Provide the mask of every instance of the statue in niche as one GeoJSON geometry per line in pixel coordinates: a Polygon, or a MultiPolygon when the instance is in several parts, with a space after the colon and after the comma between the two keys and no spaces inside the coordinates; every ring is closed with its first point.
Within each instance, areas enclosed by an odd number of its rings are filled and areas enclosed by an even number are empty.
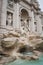
{"type": "Polygon", "coordinates": [[[21,21],[21,25],[23,30],[28,31],[29,31],[29,18],[23,19],[22,17],[21,21]]]}
{"type": "Polygon", "coordinates": [[[29,22],[28,18],[24,20],[22,18],[21,21],[21,25],[23,29],[23,30],[28,31],[29,31],[29,22]]]}
{"type": "Polygon", "coordinates": [[[9,14],[8,17],[8,25],[11,26],[12,18],[11,14],[9,14]]]}
{"type": "Polygon", "coordinates": [[[26,26],[28,26],[27,21],[27,20],[28,19],[24,20],[24,27],[27,32],[28,27],[26,26]]]}
{"type": "Polygon", "coordinates": [[[21,26],[23,27],[25,24],[23,19],[21,19],[21,26]]]}

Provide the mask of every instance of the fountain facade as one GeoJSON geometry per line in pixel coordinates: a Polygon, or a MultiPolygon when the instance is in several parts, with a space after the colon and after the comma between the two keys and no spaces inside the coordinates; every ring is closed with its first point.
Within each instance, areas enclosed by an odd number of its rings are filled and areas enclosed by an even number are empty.
{"type": "Polygon", "coordinates": [[[1,54],[0,55],[1,55],[1,59],[0,59],[2,63],[2,64],[7,62],[7,63],[12,61],[18,59],[18,58],[31,60],[32,58],[34,60],[39,59],[38,56],[39,55],[35,55],[37,51],[36,52],[32,52],[37,48],[35,47],[41,43],[43,43],[42,37],[43,38],[42,36],[41,38],[42,30],[42,23],[41,25],[42,20],[41,22],[43,15],[41,14],[41,10],[40,10],[38,2],[34,0],[0,0],[0,2],[3,4],[0,4],[1,8],[1,9],[0,13],[1,11],[0,19],[0,50],[1,54]],[[31,52],[35,54],[31,56],[26,56],[25,54],[25,56],[20,52],[31,52]],[[5,62],[5,61],[4,62],[2,57],[3,55],[5,60],[9,59],[11,59],[9,62],[9,60],[5,62]]]}
{"type": "Polygon", "coordinates": [[[4,5],[0,4],[0,8],[3,12],[1,14],[1,11],[0,11],[1,15],[0,16],[0,34],[2,30],[2,34],[3,33],[7,31],[6,29],[10,27],[14,28],[12,29],[14,30],[19,29],[17,30],[21,30],[22,26],[23,28],[25,24],[25,27],[29,28],[31,32],[33,32],[40,35],[42,32],[42,23],[41,25],[42,20],[41,22],[43,15],[39,13],[41,13],[41,11],[39,7],[39,3],[37,1],[31,0],[33,1],[29,0],[30,1],[26,0],[25,1],[23,0],[17,0],[19,1],[15,0],[17,1],[13,0],[8,0],[4,1],[5,0],[1,1],[0,2],[3,3],[3,4],[4,5]],[[2,6],[1,7],[1,5],[2,5],[2,6]]]}

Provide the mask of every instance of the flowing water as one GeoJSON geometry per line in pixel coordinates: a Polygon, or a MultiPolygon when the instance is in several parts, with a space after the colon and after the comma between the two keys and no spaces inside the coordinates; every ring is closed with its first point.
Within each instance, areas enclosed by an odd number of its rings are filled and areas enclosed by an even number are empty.
{"type": "Polygon", "coordinates": [[[15,61],[5,65],[43,65],[43,56],[40,56],[39,60],[33,61],[23,60],[19,59],[15,61]]]}

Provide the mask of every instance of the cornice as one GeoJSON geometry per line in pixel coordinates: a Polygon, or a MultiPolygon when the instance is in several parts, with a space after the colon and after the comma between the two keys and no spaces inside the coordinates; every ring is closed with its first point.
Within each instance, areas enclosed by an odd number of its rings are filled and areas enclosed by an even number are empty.
{"type": "Polygon", "coordinates": [[[39,8],[39,3],[37,2],[31,2],[30,0],[30,2],[27,0],[20,0],[23,1],[32,7],[33,5],[34,9],[38,10],[42,10],[39,8]],[[38,5],[35,5],[36,4],[38,5]]]}
{"type": "Polygon", "coordinates": [[[22,1],[29,5],[30,7],[34,6],[32,7],[37,10],[41,10],[39,7],[39,5],[38,2],[34,2],[30,0],[30,2],[27,0],[14,0],[15,2],[16,3],[22,1]],[[38,4],[38,5],[34,5],[37,4],[38,4]]]}

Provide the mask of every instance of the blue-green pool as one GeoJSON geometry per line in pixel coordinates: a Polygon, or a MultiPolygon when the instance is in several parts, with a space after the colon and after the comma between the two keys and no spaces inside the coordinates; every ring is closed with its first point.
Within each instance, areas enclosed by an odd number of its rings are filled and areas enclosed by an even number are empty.
{"type": "Polygon", "coordinates": [[[43,56],[41,56],[39,60],[34,61],[22,60],[20,59],[15,61],[5,65],[43,65],[43,56]]]}

